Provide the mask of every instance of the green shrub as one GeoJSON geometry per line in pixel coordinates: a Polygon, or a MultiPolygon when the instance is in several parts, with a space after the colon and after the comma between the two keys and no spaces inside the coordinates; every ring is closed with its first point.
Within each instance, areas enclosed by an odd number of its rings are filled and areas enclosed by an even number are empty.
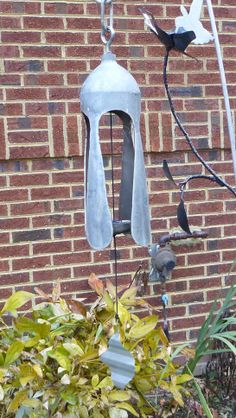
{"type": "Polygon", "coordinates": [[[2,327],[0,333],[0,416],[21,418],[30,417],[61,417],[126,418],[130,412],[135,417],[146,417],[158,410],[158,406],[154,406],[144,397],[158,387],[168,392],[172,397],[171,406],[183,404],[182,394],[187,392],[182,384],[192,378],[187,374],[182,374],[170,355],[170,347],[164,333],[158,323],[158,316],[153,313],[151,307],[143,300],[136,297],[137,287],[127,288],[119,298],[119,325],[116,320],[115,288],[109,280],[104,287],[103,282],[92,275],[89,281],[90,285],[98,294],[98,298],[88,311],[80,301],[70,299],[66,300],[60,297],[60,287],[57,283],[51,298],[40,291],[39,292],[46,300],[36,305],[26,314],[18,314],[16,310],[29,301],[33,301],[38,295],[25,292],[17,292],[8,299],[1,312],[2,327]],[[135,359],[135,376],[123,391],[113,386],[109,370],[98,356],[107,349],[109,340],[118,328],[123,346],[131,352],[135,359]],[[141,319],[133,312],[133,308],[140,306],[149,310],[149,315],[141,319]],[[12,326],[5,325],[4,316],[7,312],[14,316],[12,326]]]}

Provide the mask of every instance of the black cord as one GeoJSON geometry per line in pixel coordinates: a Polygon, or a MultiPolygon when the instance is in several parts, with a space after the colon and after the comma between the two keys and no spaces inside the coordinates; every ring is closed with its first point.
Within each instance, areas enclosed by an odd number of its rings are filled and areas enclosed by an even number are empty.
{"type": "Polygon", "coordinates": [[[226,182],[221,178],[218,175],[206,162],[201,156],[198,152],[193,143],[187,132],[181,123],[179,118],[177,114],[176,113],[175,109],[170,92],[168,82],[167,71],[169,56],[169,51],[167,50],[164,58],[163,73],[163,79],[165,88],[169,103],[171,112],[179,128],[183,134],[187,141],[192,151],[198,160],[200,161],[207,171],[211,173],[215,180],[208,178],[211,180],[216,182],[222,186],[225,186],[236,198],[236,191],[226,182]]]}
{"type": "MultiPolygon", "coordinates": [[[[111,171],[112,191],[112,206],[113,222],[115,219],[115,193],[114,172],[114,156],[113,135],[113,126],[112,113],[111,111],[109,115],[110,117],[110,137],[111,157],[111,171]]],[[[116,301],[115,299],[116,307],[116,317],[117,323],[119,319],[118,308],[118,267],[117,246],[116,237],[114,234],[113,238],[114,254],[114,267],[115,283],[116,297],[115,295],[116,301]]]]}

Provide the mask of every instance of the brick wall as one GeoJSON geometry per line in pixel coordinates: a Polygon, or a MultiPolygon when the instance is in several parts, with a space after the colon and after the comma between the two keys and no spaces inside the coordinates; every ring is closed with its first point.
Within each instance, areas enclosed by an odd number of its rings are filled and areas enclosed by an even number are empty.
{"type": "MultiPolygon", "coordinates": [[[[113,277],[114,271],[113,264],[114,252],[109,248],[102,252],[91,252],[84,235],[83,188],[83,164],[84,130],[80,112],[79,97],[80,87],[87,74],[98,65],[103,49],[100,40],[100,22],[95,1],[0,1],[0,24],[1,32],[0,55],[0,234],[0,300],[4,299],[14,290],[21,289],[32,290],[35,285],[50,291],[52,282],[60,277],[64,294],[83,295],[90,301],[93,297],[87,286],[87,278],[92,271],[102,277],[113,277]]],[[[168,159],[173,174],[180,180],[187,175],[198,173],[201,169],[171,118],[162,82],[162,63],[163,49],[155,37],[144,29],[143,20],[138,11],[139,2],[132,0],[114,1],[116,35],[113,50],[117,55],[118,62],[130,70],[140,85],[142,92],[142,129],[149,186],[153,237],[154,242],[177,225],[176,212],[179,196],[178,191],[164,178],[161,167],[163,158],[168,159]]],[[[225,275],[235,255],[236,215],[236,201],[228,192],[209,183],[197,181],[186,194],[186,205],[191,225],[209,230],[209,238],[190,247],[184,244],[175,248],[178,266],[174,271],[172,280],[167,285],[170,296],[169,314],[173,339],[178,340],[192,339],[220,288],[225,285],[225,275]]],[[[198,58],[199,62],[173,54],[169,65],[171,89],[179,115],[202,155],[227,181],[234,185],[231,156],[221,88],[214,45],[191,46],[188,51],[198,58]]],[[[236,11],[235,0],[214,0],[214,5],[227,74],[232,107],[235,115],[236,69],[236,11]]],[[[123,283],[128,282],[142,261],[145,268],[149,266],[147,250],[136,246],[129,237],[119,237],[119,280],[123,283]]],[[[144,1],[143,3],[153,12],[164,28],[172,28],[174,16],[179,15],[180,0],[144,1]]],[[[147,297],[152,305],[159,306],[159,284],[150,286],[147,297]]],[[[109,179],[110,162],[109,150],[106,150],[105,163],[109,179]]],[[[210,28],[206,9],[203,23],[210,28]]]]}

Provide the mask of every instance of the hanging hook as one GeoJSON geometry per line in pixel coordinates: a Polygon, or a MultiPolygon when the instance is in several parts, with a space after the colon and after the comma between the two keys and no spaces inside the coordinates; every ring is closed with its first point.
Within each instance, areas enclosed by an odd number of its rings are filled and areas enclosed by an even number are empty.
{"type": "Polygon", "coordinates": [[[101,24],[102,28],[101,35],[102,42],[105,44],[106,48],[106,52],[110,52],[110,47],[114,39],[115,35],[115,31],[113,25],[113,1],[111,0],[96,0],[97,3],[101,4],[101,24]],[[109,25],[107,25],[106,16],[105,18],[106,6],[108,3],[110,6],[109,21],[109,25]]]}

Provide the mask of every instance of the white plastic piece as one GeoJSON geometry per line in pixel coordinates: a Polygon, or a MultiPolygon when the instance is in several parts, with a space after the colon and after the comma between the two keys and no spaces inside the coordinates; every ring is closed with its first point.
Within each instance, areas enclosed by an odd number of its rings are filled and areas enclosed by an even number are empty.
{"type": "Polygon", "coordinates": [[[189,14],[185,8],[182,4],[180,8],[181,10],[182,16],[176,18],[175,21],[176,29],[176,33],[182,32],[183,30],[188,31],[194,31],[196,38],[191,43],[198,44],[206,44],[213,39],[212,35],[205,29],[200,21],[203,0],[193,0],[190,9],[189,14]]]}

